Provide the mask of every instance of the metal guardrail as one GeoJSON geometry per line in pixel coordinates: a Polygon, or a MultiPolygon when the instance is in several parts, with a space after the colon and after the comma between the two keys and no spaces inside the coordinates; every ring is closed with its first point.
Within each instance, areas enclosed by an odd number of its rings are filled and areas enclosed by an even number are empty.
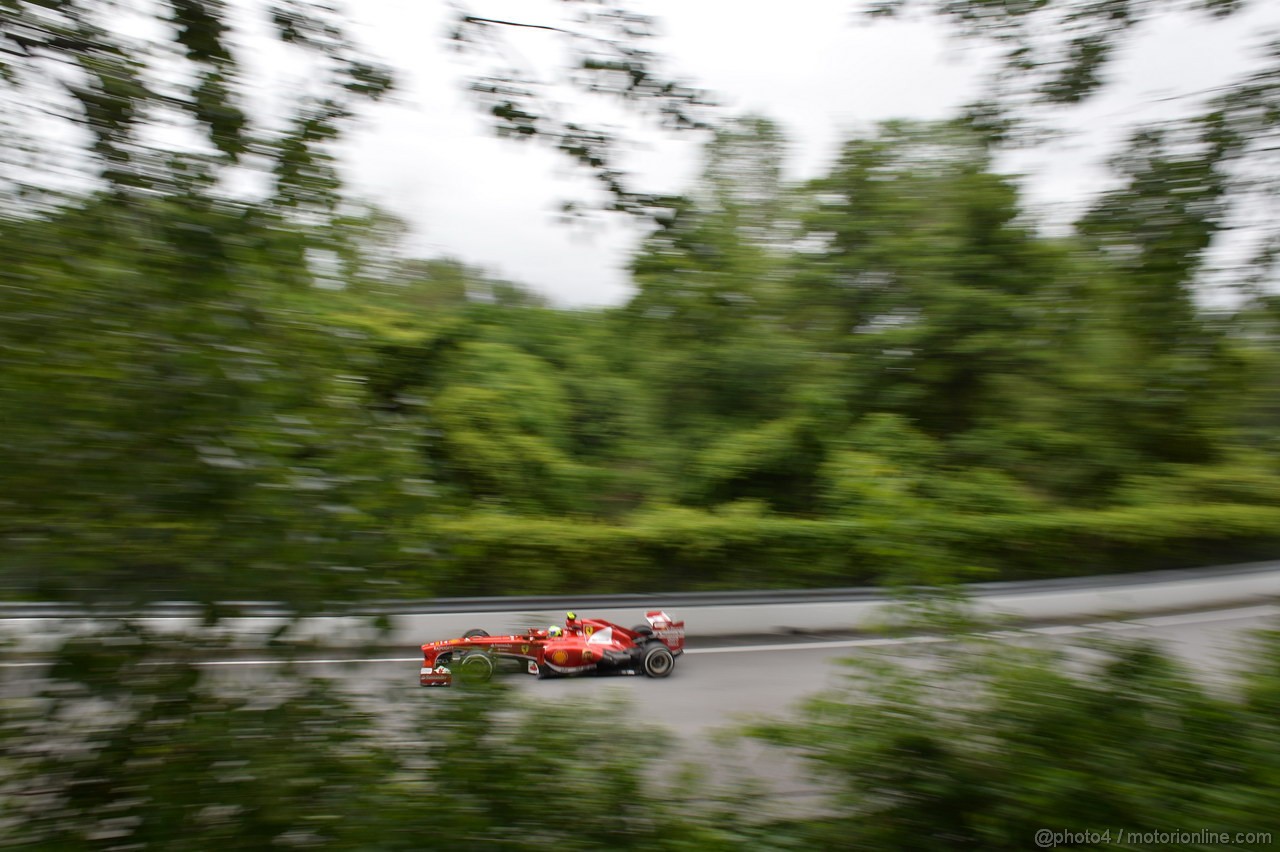
{"type": "MultiPolygon", "coordinates": [[[[296,612],[276,602],[230,601],[220,603],[216,627],[205,626],[206,608],[193,603],[174,602],[134,608],[21,603],[0,605],[0,644],[10,653],[37,655],[50,652],[72,635],[90,635],[115,619],[126,618],[152,630],[173,633],[209,629],[241,648],[262,648],[264,642],[283,641],[327,648],[414,647],[423,641],[459,635],[476,626],[501,633],[558,621],[569,608],[621,623],[657,606],[680,615],[700,637],[874,631],[890,626],[903,615],[886,589],[861,587],[844,589],[786,590],[610,595],[457,598],[417,601],[384,601],[332,608],[329,612],[296,612]]],[[[1088,617],[1129,618],[1138,613],[1185,611],[1280,600],[1280,561],[1209,568],[969,585],[974,613],[1007,622],[1044,623],[1088,617]]]]}
{"type": "MultiPolygon", "coordinates": [[[[446,598],[409,601],[369,601],[346,605],[330,605],[305,614],[312,617],[399,615],[436,613],[517,612],[568,609],[640,609],[657,607],[674,609],[782,604],[872,602],[892,600],[893,591],[884,587],[851,587],[843,588],[556,596],[507,596],[446,598]]],[[[976,598],[1015,596],[1232,578],[1280,571],[1280,560],[1232,565],[1135,573],[967,584],[963,588],[976,598]]],[[[163,602],[135,607],[112,604],[100,606],[50,602],[0,603],[0,618],[53,619],[138,617],[143,618],[200,618],[209,607],[192,602],[163,602]]],[[[296,615],[296,611],[276,601],[223,601],[214,605],[229,616],[278,618],[296,615]]]]}

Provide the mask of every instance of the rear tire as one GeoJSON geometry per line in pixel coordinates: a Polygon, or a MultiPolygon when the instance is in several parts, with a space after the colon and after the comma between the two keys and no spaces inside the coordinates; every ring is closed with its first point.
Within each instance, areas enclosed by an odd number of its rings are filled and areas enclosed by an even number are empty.
{"type": "Polygon", "coordinates": [[[631,632],[644,636],[653,636],[653,631],[651,626],[647,624],[638,625],[631,628],[631,632]]]}
{"type": "Polygon", "coordinates": [[[675,662],[674,654],[665,645],[658,642],[651,642],[644,647],[641,657],[640,668],[645,675],[652,678],[664,678],[669,676],[674,668],[675,662]]]}

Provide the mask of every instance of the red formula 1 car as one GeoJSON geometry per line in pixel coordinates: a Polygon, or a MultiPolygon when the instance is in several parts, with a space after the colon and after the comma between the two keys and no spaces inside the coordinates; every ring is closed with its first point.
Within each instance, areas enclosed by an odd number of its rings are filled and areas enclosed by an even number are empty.
{"type": "Polygon", "coordinates": [[[449,686],[456,678],[465,683],[487,682],[501,663],[512,660],[515,667],[541,678],[592,673],[641,674],[656,678],[668,677],[684,647],[684,621],[674,621],[663,611],[646,612],[646,623],[628,629],[601,619],[580,619],[572,612],[568,613],[564,627],[557,625],[513,635],[491,636],[482,630],[470,630],[462,638],[445,640],[421,645],[424,659],[420,674],[421,686],[449,686]]]}

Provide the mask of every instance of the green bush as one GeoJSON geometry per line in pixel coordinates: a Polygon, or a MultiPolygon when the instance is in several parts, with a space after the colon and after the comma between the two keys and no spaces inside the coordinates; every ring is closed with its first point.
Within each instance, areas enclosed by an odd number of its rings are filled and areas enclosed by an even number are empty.
{"type": "Polygon", "coordinates": [[[1221,504],[1167,505],[1003,515],[955,514],[811,520],[764,514],[747,504],[717,512],[671,508],[638,513],[628,525],[486,513],[432,521],[428,529],[439,550],[429,564],[405,564],[396,575],[403,592],[440,595],[602,593],[824,587],[963,579],[976,568],[993,580],[1113,573],[1215,564],[1280,555],[1280,507],[1221,504]]]}
{"type": "MultiPolygon", "coordinates": [[[[589,590],[596,593],[840,585],[851,582],[872,582],[878,574],[871,559],[858,548],[858,523],[814,521],[747,514],[719,514],[687,509],[668,509],[640,514],[629,525],[611,525],[581,520],[546,519],[494,514],[476,514],[430,524],[442,550],[431,576],[451,594],[493,594],[497,589],[516,594],[553,594],[589,590]]],[[[418,571],[406,569],[406,582],[413,583],[418,571]]]]}
{"type": "Polygon", "coordinates": [[[1274,557],[1280,553],[1280,507],[1221,504],[1185,505],[1163,504],[1092,511],[1076,510],[1020,515],[954,517],[941,519],[954,550],[962,559],[995,568],[1000,578],[1010,579],[1114,573],[1219,564],[1274,557]]]}

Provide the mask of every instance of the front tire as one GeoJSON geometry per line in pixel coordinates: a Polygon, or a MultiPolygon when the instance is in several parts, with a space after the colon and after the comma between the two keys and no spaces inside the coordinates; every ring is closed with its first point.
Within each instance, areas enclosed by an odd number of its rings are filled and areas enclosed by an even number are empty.
{"type": "Polygon", "coordinates": [[[480,637],[487,637],[490,635],[484,629],[471,629],[464,633],[462,638],[466,639],[480,637]]]}
{"type": "Polygon", "coordinates": [[[653,678],[664,678],[669,676],[674,668],[675,658],[669,648],[657,641],[646,645],[642,651],[640,668],[646,676],[653,678]]]}
{"type": "Polygon", "coordinates": [[[495,667],[493,659],[487,654],[480,652],[474,652],[464,656],[458,665],[458,679],[463,683],[469,685],[486,683],[492,678],[495,667]]]}

